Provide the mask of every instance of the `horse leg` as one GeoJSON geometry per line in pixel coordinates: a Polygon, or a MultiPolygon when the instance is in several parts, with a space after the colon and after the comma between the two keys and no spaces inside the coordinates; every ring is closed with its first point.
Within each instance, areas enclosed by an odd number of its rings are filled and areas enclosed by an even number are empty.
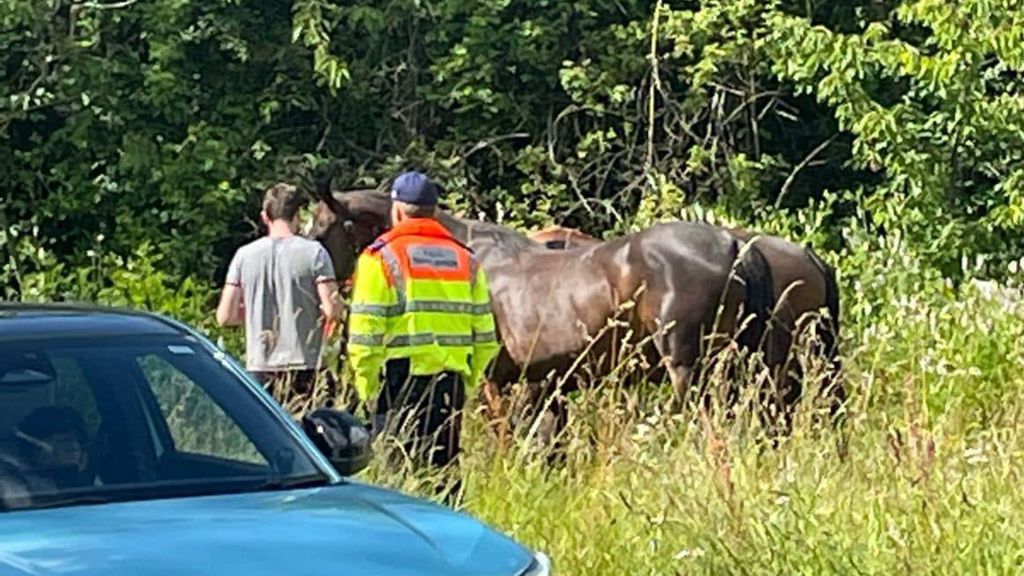
{"type": "MultiPolygon", "coordinates": [[[[814,398],[815,404],[819,406],[823,403],[828,415],[823,418],[821,413],[816,409],[813,417],[814,423],[818,426],[829,427],[836,434],[837,452],[840,458],[845,458],[848,447],[848,430],[845,424],[845,414],[843,410],[847,400],[846,391],[842,381],[842,375],[839,371],[839,362],[829,354],[830,350],[816,341],[812,348],[813,352],[827,362],[820,385],[814,398]]],[[[820,333],[830,328],[821,326],[825,319],[818,317],[809,322],[807,330],[815,335],[815,339],[821,339],[820,333]]]]}
{"type": "Polygon", "coordinates": [[[551,444],[561,437],[566,420],[565,401],[557,392],[554,386],[534,381],[523,381],[518,385],[512,386],[503,403],[504,420],[499,425],[508,439],[525,437],[532,447],[545,451],[550,451],[551,444]]]}
{"type": "Polygon", "coordinates": [[[768,380],[758,394],[759,405],[757,407],[760,423],[774,443],[780,434],[788,435],[791,429],[793,413],[792,409],[802,389],[802,375],[794,376],[793,371],[800,372],[800,366],[791,353],[792,345],[795,340],[794,332],[799,333],[799,327],[788,305],[784,305],[777,310],[768,327],[766,354],[765,360],[769,370],[768,380]]]}
{"type": "Polygon", "coordinates": [[[684,407],[695,378],[695,365],[698,354],[699,336],[696,329],[689,325],[674,324],[666,329],[660,338],[654,340],[663,365],[667,370],[672,386],[672,399],[670,403],[670,412],[675,413],[680,413],[684,407]]]}
{"type": "Polygon", "coordinates": [[[482,384],[480,393],[482,410],[488,426],[495,438],[500,450],[507,448],[510,434],[508,417],[509,418],[507,401],[493,380],[485,379],[482,384]]]}
{"type": "Polygon", "coordinates": [[[680,413],[683,409],[685,405],[685,398],[691,387],[694,372],[692,368],[679,363],[670,363],[667,368],[673,389],[673,394],[670,409],[672,413],[680,413]]]}
{"type": "Polygon", "coordinates": [[[541,421],[538,430],[538,439],[540,443],[547,451],[546,459],[549,466],[556,466],[565,462],[566,450],[565,430],[568,422],[568,409],[566,397],[557,391],[550,398],[539,417],[541,421]]]}

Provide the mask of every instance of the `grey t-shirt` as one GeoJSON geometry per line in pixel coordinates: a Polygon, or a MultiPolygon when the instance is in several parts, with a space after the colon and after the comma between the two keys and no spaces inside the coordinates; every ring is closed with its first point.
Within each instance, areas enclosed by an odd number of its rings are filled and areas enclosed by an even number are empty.
{"type": "Polygon", "coordinates": [[[322,340],[322,316],[317,288],[318,283],[335,280],[333,267],[327,252],[320,243],[298,236],[282,238],[265,237],[241,247],[236,253],[230,264],[225,283],[242,287],[245,310],[246,356],[247,369],[251,371],[267,371],[313,369],[318,367],[322,340]]]}

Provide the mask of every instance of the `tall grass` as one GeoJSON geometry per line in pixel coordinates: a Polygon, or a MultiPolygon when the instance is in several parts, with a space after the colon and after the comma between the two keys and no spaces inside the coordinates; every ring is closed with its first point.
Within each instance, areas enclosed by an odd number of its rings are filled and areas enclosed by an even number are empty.
{"type": "MultiPolygon", "coordinates": [[[[759,442],[748,414],[729,422],[718,414],[667,414],[668,390],[652,386],[633,388],[595,379],[591,390],[574,398],[566,438],[568,458],[555,468],[522,437],[506,446],[497,443],[474,401],[467,405],[461,471],[466,483],[462,508],[521,541],[552,556],[558,574],[1014,574],[1024,572],[1024,418],[1020,391],[1024,374],[1024,308],[1011,296],[992,299],[969,283],[956,287],[927,268],[894,236],[883,238],[851,233],[845,254],[830,255],[842,275],[844,378],[849,391],[848,454],[839,459],[831,433],[815,427],[810,404],[801,405],[792,434],[774,450],[759,442]]],[[[185,287],[155,273],[143,253],[98,299],[115,303],[137,303],[207,327],[211,310],[185,287]]],[[[388,465],[383,452],[360,478],[435,499],[435,473],[388,465]]],[[[60,275],[25,279],[28,285],[48,286],[60,275]]],[[[724,376],[712,369],[709,384],[724,387],[724,376]]],[[[299,413],[311,404],[289,400],[288,408],[299,413]]],[[[811,382],[822,375],[807,358],[811,382]]],[[[232,334],[232,349],[241,351],[238,334],[232,334]]]]}
{"type": "MultiPolygon", "coordinates": [[[[757,441],[752,427],[715,416],[669,415],[662,408],[666,395],[608,385],[576,399],[567,435],[570,456],[563,466],[553,468],[521,440],[501,450],[479,412],[467,408],[461,471],[466,481],[464,509],[525,543],[552,555],[558,574],[1011,574],[1024,572],[1024,466],[1024,424],[1018,383],[1024,380],[1021,309],[986,297],[969,284],[955,292],[946,281],[915,269],[915,259],[896,247],[846,264],[845,381],[850,391],[848,455],[838,458],[831,432],[816,427],[809,404],[799,410],[792,435],[774,450],[757,441]]],[[[383,458],[364,475],[365,479],[434,498],[432,473],[383,466],[383,458]]],[[[821,378],[811,366],[809,379],[821,378]]]]}

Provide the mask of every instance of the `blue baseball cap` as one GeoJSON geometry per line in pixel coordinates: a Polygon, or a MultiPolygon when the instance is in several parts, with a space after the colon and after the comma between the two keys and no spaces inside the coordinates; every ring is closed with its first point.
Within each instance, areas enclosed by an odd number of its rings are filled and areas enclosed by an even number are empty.
{"type": "Polygon", "coordinates": [[[401,174],[396,178],[391,188],[391,198],[396,201],[419,206],[437,206],[441,189],[423,173],[416,171],[409,171],[401,174]]]}

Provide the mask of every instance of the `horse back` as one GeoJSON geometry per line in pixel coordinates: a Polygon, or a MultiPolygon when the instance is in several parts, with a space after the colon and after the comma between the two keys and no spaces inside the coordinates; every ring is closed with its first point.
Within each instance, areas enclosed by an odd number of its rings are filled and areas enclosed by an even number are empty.
{"type": "Polygon", "coordinates": [[[674,222],[662,224],[576,251],[548,250],[538,245],[535,250],[527,250],[512,257],[484,259],[496,317],[506,353],[505,369],[513,365],[531,378],[548,369],[564,368],[581,353],[604,358],[605,364],[617,361],[624,332],[632,333],[634,341],[678,322],[680,331],[696,341],[715,324],[721,302],[732,312],[727,323],[735,321],[735,314],[746,293],[742,282],[734,282],[734,265],[740,256],[737,239],[720,228],[696,222],[674,222]]]}

